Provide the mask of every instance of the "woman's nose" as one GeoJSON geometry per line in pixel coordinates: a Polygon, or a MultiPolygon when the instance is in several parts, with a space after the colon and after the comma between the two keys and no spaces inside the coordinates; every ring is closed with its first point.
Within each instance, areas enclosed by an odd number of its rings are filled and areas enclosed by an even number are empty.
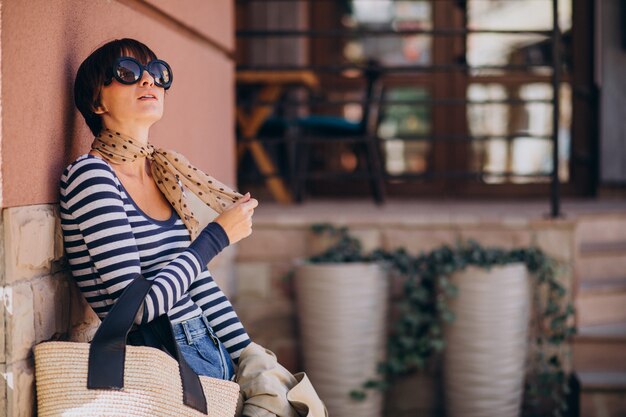
{"type": "Polygon", "coordinates": [[[147,82],[151,85],[154,85],[154,77],[146,70],[144,70],[142,74],[142,76],[140,80],[140,84],[142,85],[147,82]]]}

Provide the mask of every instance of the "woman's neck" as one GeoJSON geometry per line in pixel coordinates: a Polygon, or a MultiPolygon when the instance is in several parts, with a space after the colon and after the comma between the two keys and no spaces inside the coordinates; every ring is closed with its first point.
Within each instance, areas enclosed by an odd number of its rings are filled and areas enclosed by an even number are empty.
{"type": "MultiPolygon", "coordinates": [[[[123,176],[139,182],[143,183],[152,177],[149,161],[145,158],[140,158],[132,162],[128,162],[120,164],[109,161],[109,163],[114,169],[117,176],[123,176]]],[[[93,149],[88,153],[99,158],[107,160],[98,150],[93,149]]]]}
{"type": "MultiPolygon", "coordinates": [[[[139,158],[134,161],[121,164],[115,164],[115,168],[116,174],[125,176],[142,183],[152,177],[150,170],[150,166],[146,158],[139,158]]],[[[134,140],[143,144],[147,144],[149,141],[149,130],[150,126],[134,124],[118,124],[110,120],[109,123],[105,123],[105,128],[122,133],[123,134],[130,137],[134,140]]]]}
{"type": "Polygon", "coordinates": [[[149,132],[150,126],[133,124],[134,125],[124,124],[118,124],[111,122],[105,123],[105,127],[113,131],[116,131],[128,136],[140,143],[145,144],[149,143],[149,132]]]}

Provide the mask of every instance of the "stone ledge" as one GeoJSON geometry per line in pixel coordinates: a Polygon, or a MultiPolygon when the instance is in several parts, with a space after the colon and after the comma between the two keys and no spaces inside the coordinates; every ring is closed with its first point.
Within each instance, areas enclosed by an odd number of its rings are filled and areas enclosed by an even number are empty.
{"type": "Polygon", "coordinates": [[[416,255],[423,251],[429,251],[444,244],[453,246],[456,242],[458,235],[456,231],[449,229],[422,229],[412,230],[389,228],[383,231],[383,248],[386,250],[394,250],[398,248],[405,248],[407,252],[416,255]]]}
{"type": "Polygon", "coordinates": [[[306,252],[306,231],[303,229],[282,229],[277,233],[273,228],[256,228],[249,237],[239,242],[238,260],[259,260],[282,259],[286,257],[297,257],[304,256],[306,252]]]}
{"type": "Polygon", "coordinates": [[[512,230],[502,229],[492,229],[483,228],[479,229],[464,229],[460,231],[460,236],[463,241],[466,241],[472,239],[478,242],[485,247],[499,247],[505,249],[511,249],[517,247],[528,247],[531,243],[531,232],[528,230],[520,230],[516,228],[512,230]]]}
{"type": "Polygon", "coordinates": [[[339,201],[332,199],[317,199],[308,201],[302,204],[285,205],[271,201],[261,201],[255,212],[254,226],[290,227],[301,226],[317,222],[330,222],[363,226],[378,224],[386,226],[419,226],[432,225],[441,226],[452,222],[460,226],[476,224],[505,224],[525,227],[532,222],[570,223],[578,218],[596,215],[607,215],[624,218],[626,201],[613,201],[593,199],[562,199],[562,212],[565,217],[554,220],[549,218],[550,203],[546,195],[545,199],[529,201],[513,200],[496,201],[457,199],[424,199],[388,198],[383,206],[376,205],[369,199],[348,199],[339,201]]]}
{"type": "Polygon", "coordinates": [[[564,229],[550,229],[548,230],[536,230],[534,243],[548,255],[553,256],[556,260],[564,262],[572,262],[574,258],[576,241],[575,241],[574,230],[564,229]]]}

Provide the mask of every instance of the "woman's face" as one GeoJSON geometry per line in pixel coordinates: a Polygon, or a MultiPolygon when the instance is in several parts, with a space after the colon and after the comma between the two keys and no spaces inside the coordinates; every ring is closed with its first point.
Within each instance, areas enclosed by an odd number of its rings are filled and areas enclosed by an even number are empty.
{"type": "Polygon", "coordinates": [[[149,126],[162,118],[164,109],[164,88],[160,87],[155,84],[152,76],[148,72],[144,70],[141,78],[138,82],[128,85],[120,83],[115,79],[107,86],[102,86],[100,95],[101,99],[100,102],[101,106],[97,109],[103,119],[103,122],[106,127],[110,127],[114,126],[118,128],[129,125],[145,125],[149,126]]]}

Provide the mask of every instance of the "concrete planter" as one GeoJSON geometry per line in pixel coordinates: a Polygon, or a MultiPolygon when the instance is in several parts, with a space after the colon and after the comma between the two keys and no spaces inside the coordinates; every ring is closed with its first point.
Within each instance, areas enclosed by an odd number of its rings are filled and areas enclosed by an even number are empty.
{"type": "Polygon", "coordinates": [[[382,415],[383,397],[379,391],[368,390],[367,400],[357,401],[350,398],[350,391],[360,388],[362,383],[377,376],[377,363],[384,358],[386,341],[386,316],[388,295],[386,274],[380,265],[365,263],[320,264],[304,264],[297,266],[295,274],[295,287],[305,369],[320,396],[327,406],[330,417],[376,417],[382,415]]]}
{"type": "Polygon", "coordinates": [[[523,392],[531,293],[531,288],[526,267],[522,262],[508,265],[495,267],[488,271],[484,268],[470,267],[452,276],[452,282],[460,288],[458,295],[450,306],[457,319],[446,330],[446,346],[444,360],[444,379],[447,415],[451,417],[495,416],[500,417],[519,416],[523,392]]]}

